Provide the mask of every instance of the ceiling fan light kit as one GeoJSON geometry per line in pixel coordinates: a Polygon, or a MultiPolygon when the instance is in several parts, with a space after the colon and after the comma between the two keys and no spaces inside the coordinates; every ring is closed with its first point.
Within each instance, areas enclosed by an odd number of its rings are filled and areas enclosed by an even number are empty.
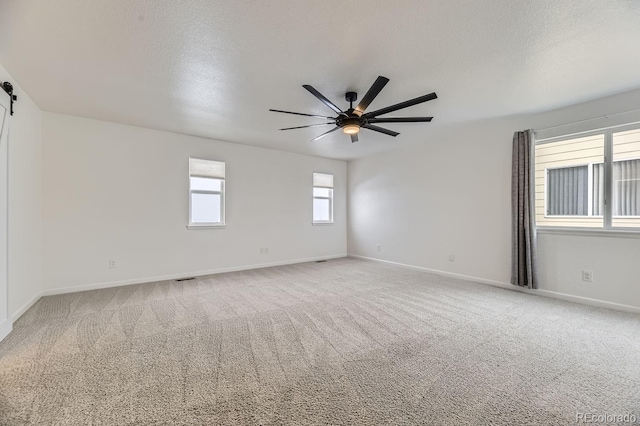
{"type": "Polygon", "coordinates": [[[348,119],[344,121],[350,121],[349,123],[343,124],[342,129],[345,134],[357,134],[360,130],[360,125],[357,121],[357,120],[352,119],[348,119]]]}
{"type": "Polygon", "coordinates": [[[360,126],[357,124],[348,124],[350,125],[345,125],[343,128],[343,132],[350,135],[359,133],[360,129],[360,126]]]}
{"type": "Polygon", "coordinates": [[[353,109],[353,104],[357,99],[357,92],[346,92],[345,97],[346,101],[350,103],[349,109],[343,111],[310,85],[303,85],[303,87],[338,115],[334,117],[323,116],[272,109],[268,111],[306,116],[330,120],[332,122],[285,128],[279,130],[289,130],[327,125],[334,125],[334,128],[316,137],[312,141],[317,140],[338,129],[342,129],[343,133],[350,135],[352,142],[357,142],[359,130],[363,128],[395,137],[400,133],[376,125],[372,123],[397,123],[420,122],[430,122],[433,117],[412,117],[376,118],[379,116],[438,98],[435,92],[371,112],[365,113],[366,109],[389,81],[386,77],[379,76],[357,106],[353,109]]]}

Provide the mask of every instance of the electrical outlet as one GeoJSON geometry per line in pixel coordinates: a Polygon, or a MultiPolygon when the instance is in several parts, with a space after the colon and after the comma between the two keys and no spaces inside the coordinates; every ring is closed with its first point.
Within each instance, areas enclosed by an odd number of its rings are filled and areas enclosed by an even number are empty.
{"type": "Polygon", "coordinates": [[[114,259],[110,259],[109,262],[109,267],[110,269],[117,268],[116,261],[114,259]]]}
{"type": "Polygon", "coordinates": [[[593,272],[594,271],[584,270],[582,272],[582,280],[585,282],[593,282],[593,272]]]}
{"type": "Polygon", "coordinates": [[[260,248],[260,254],[263,255],[267,255],[268,253],[268,248],[260,248]]]}
{"type": "Polygon", "coordinates": [[[452,262],[455,261],[455,255],[453,254],[451,254],[448,256],[448,260],[452,262]]]}
{"type": "Polygon", "coordinates": [[[377,244],[377,251],[381,251],[381,244],[377,244]]]}

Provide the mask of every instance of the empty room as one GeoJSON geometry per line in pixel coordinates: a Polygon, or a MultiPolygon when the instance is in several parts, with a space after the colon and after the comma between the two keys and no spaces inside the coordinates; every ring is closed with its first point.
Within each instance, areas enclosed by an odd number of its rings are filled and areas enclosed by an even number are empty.
{"type": "Polygon", "coordinates": [[[355,2],[155,0],[0,0],[0,425],[509,425],[640,424],[640,2],[631,0],[424,0],[355,2]]]}

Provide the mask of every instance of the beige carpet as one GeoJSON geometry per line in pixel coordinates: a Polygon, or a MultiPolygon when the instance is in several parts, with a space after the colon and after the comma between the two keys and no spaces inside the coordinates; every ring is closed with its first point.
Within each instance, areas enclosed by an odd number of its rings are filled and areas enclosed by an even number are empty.
{"type": "Polygon", "coordinates": [[[161,282],[41,298],[16,324],[14,330],[0,345],[0,425],[127,425],[199,424],[204,425],[412,425],[416,424],[437,425],[576,425],[576,413],[640,415],[640,317],[558,301],[354,259],[319,262],[210,276],[184,282],[161,282]]]}

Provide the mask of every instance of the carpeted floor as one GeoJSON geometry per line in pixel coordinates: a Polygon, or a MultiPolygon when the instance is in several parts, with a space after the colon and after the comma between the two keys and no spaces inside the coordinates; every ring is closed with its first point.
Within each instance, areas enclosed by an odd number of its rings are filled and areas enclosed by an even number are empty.
{"type": "Polygon", "coordinates": [[[0,345],[0,425],[127,425],[197,424],[202,425],[431,425],[576,425],[576,413],[640,415],[640,316],[588,307],[355,259],[340,259],[321,263],[311,263],[210,276],[183,282],[168,281],[41,298],[14,326],[14,330],[0,345]]]}

